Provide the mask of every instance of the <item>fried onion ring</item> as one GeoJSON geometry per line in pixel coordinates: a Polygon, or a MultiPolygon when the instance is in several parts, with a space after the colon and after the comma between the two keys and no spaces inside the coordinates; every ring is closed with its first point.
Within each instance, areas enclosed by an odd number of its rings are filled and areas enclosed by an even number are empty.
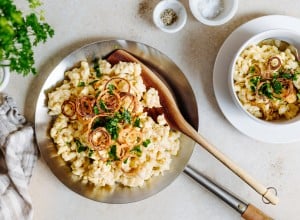
{"type": "Polygon", "coordinates": [[[88,140],[94,150],[101,150],[106,149],[110,146],[111,140],[110,134],[106,131],[106,129],[102,127],[99,127],[89,133],[88,136],[88,140]]]}
{"type": "Polygon", "coordinates": [[[93,111],[93,107],[95,103],[95,98],[92,96],[83,96],[83,97],[76,99],[76,111],[79,116],[84,117],[92,117],[94,115],[93,111]]]}
{"type": "Polygon", "coordinates": [[[109,112],[111,113],[116,112],[119,110],[120,106],[120,98],[119,94],[113,91],[114,92],[110,92],[109,90],[105,90],[97,97],[96,104],[99,110],[103,112],[109,112]],[[101,105],[103,104],[104,106],[101,105]]]}
{"type": "Polygon", "coordinates": [[[114,77],[107,81],[104,87],[105,90],[108,90],[109,89],[109,85],[113,85],[114,86],[114,90],[116,90],[120,92],[125,92],[129,93],[131,88],[129,81],[127,79],[119,77],[114,77]],[[127,84],[127,89],[126,87],[127,84]]]}
{"type": "Polygon", "coordinates": [[[76,113],[76,105],[75,101],[71,100],[65,100],[62,105],[61,108],[61,110],[62,114],[69,118],[72,118],[76,113]]]}

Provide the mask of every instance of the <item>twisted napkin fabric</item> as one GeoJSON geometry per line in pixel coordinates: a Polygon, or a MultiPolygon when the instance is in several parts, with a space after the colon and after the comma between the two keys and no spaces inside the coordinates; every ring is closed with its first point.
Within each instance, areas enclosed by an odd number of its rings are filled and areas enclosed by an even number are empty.
{"type": "Polygon", "coordinates": [[[28,191],[28,187],[33,168],[34,165],[37,159],[37,151],[34,140],[34,136],[32,127],[26,124],[26,120],[19,112],[13,99],[5,94],[0,94],[0,172],[0,220],[17,220],[21,219],[23,220],[32,219],[33,215],[31,199],[28,191]]]}

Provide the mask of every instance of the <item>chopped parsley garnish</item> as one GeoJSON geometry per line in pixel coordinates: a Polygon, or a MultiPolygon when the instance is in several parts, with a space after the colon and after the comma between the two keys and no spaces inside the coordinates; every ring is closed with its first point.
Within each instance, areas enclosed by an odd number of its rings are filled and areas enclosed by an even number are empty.
{"type": "Polygon", "coordinates": [[[131,152],[135,153],[137,156],[141,156],[142,152],[142,151],[139,145],[135,146],[132,150],[131,148],[131,152]]]}
{"type": "Polygon", "coordinates": [[[134,127],[136,127],[140,128],[141,127],[140,122],[140,118],[136,118],[133,124],[134,127]]]}
{"type": "Polygon", "coordinates": [[[282,85],[281,82],[280,82],[276,80],[272,80],[272,86],[274,93],[279,94],[280,94],[282,89],[282,85]]]}
{"type": "Polygon", "coordinates": [[[289,73],[281,73],[281,77],[287,79],[292,79],[293,78],[293,74],[289,73]]]}
{"type": "Polygon", "coordinates": [[[125,110],[121,113],[117,113],[112,117],[108,117],[107,122],[106,120],[105,127],[107,131],[108,131],[114,141],[115,140],[118,138],[119,129],[118,124],[119,123],[122,121],[129,123],[131,122],[131,116],[129,111],[127,110],[125,110]]]}
{"type": "Polygon", "coordinates": [[[125,109],[122,113],[121,117],[122,117],[123,120],[127,123],[131,123],[131,115],[129,111],[125,109]]]}
{"type": "Polygon", "coordinates": [[[151,143],[150,139],[146,139],[146,140],[142,142],[142,143],[144,147],[149,147],[147,146],[151,143]]]}
{"type": "MultiPolygon", "coordinates": [[[[92,129],[95,129],[99,127],[104,127],[111,136],[112,139],[115,140],[118,138],[119,129],[119,123],[123,122],[131,124],[131,115],[129,111],[128,110],[124,110],[124,111],[120,113],[120,112],[115,113],[114,116],[100,117],[96,118],[92,125],[92,129]]],[[[97,114],[98,111],[99,113],[99,110],[95,105],[93,109],[95,114],[97,114]]],[[[101,108],[101,103],[100,106],[101,108]]]]}
{"type": "Polygon", "coordinates": [[[78,139],[75,139],[75,141],[77,148],[77,152],[80,153],[85,151],[89,148],[88,147],[83,145],[78,139]]]}
{"type": "Polygon", "coordinates": [[[112,95],[114,90],[117,88],[112,84],[109,84],[108,86],[109,94],[111,94],[112,95]]]}
{"type": "Polygon", "coordinates": [[[279,77],[292,80],[297,80],[297,73],[293,73],[288,70],[283,70],[283,69],[279,71],[279,76],[277,77],[279,77]]]}
{"type": "Polygon", "coordinates": [[[80,87],[84,87],[85,86],[85,82],[81,81],[82,82],[79,82],[77,86],[80,87]]]}
{"type": "Polygon", "coordinates": [[[96,73],[96,77],[99,78],[102,76],[102,75],[99,64],[99,59],[95,59],[94,62],[94,69],[96,73]]]}
{"type": "Polygon", "coordinates": [[[273,96],[272,97],[272,92],[270,83],[267,82],[265,83],[260,87],[259,92],[267,97],[271,99],[273,96]]]}
{"type": "Polygon", "coordinates": [[[119,117],[115,117],[117,116],[111,118],[106,122],[105,127],[107,131],[108,131],[114,141],[115,140],[118,138],[119,127],[118,126],[119,121],[119,117]]]}
{"type": "Polygon", "coordinates": [[[91,158],[94,152],[93,150],[89,149],[88,156],[90,158],[91,158]]]}
{"type": "Polygon", "coordinates": [[[122,162],[125,164],[127,164],[128,160],[128,158],[127,158],[122,162]]]}
{"type": "Polygon", "coordinates": [[[255,67],[254,66],[250,66],[249,69],[249,73],[252,73],[250,74],[255,73],[255,67]]]}
{"type": "Polygon", "coordinates": [[[97,106],[94,106],[93,109],[93,111],[96,115],[99,114],[99,110],[97,106]]]}
{"type": "Polygon", "coordinates": [[[101,109],[106,112],[108,111],[106,104],[102,101],[104,100],[100,100],[99,103],[101,109]]]}
{"type": "Polygon", "coordinates": [[[115,161],[120,159],[117,157],[117,146],[116,145],[112,145],[109,152],[108,151],[109,158],[111,161],[115,161]]]}
{"type": "Polygon", "coordinates": [[[258,84],[261,79],[261,77],[257,76],[250,79],[251,86],[250,84],[250,87],[253,92],[257,91],[256,90],[256,88],[258,84]]]}

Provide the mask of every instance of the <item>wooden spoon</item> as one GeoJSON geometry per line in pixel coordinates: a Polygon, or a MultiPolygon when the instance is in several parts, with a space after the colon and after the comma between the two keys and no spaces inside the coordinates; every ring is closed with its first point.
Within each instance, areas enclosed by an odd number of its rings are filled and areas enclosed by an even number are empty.
{"type": "Polygon", "coordinates": [[[272,194],[270,190],[261,184],[239,167],[232,161],[222,153],[218,150],[206,140],[185,120],[180,111],[170,91],[164,83],[145,65],[135,57],[124,50],[117,50],[110,54],[107,59],[110,63],[115,64],[121,61],[126,62],[133,62],[138,63],[142,66],[142,71],[141,75],[146,86],[155,88],[158,92],[165,117],[168,122],[170,127],[183,133],[191,138],[195,141],[238,176],[257,192],[261,195],[272,204],[278,204],[278,199],[276,195],[272,194]]]}

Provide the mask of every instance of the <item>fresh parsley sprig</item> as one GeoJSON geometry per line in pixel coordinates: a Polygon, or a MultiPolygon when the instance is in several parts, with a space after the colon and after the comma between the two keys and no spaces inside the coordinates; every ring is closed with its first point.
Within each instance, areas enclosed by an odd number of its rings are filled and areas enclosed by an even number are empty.
{"type": "Polygon", "coordinates": [[[18,9],[13,1],[14,0],[1,0],[0,3],[0,61],[8,61],[9,64],[4,64],[9,66],[11,71],[14,71],[25,76],[30,73],[35,74],[37,73],[35,66],[33,47],[38,45],[41,42],[45,43],[48,38],[54,36],[54,30],[50,26],[50,25],[44,22],[44,18],[43,11],[36,11],[42,4],[40,0],[28,0],[31,12],[27,15],[18,9]]]}

